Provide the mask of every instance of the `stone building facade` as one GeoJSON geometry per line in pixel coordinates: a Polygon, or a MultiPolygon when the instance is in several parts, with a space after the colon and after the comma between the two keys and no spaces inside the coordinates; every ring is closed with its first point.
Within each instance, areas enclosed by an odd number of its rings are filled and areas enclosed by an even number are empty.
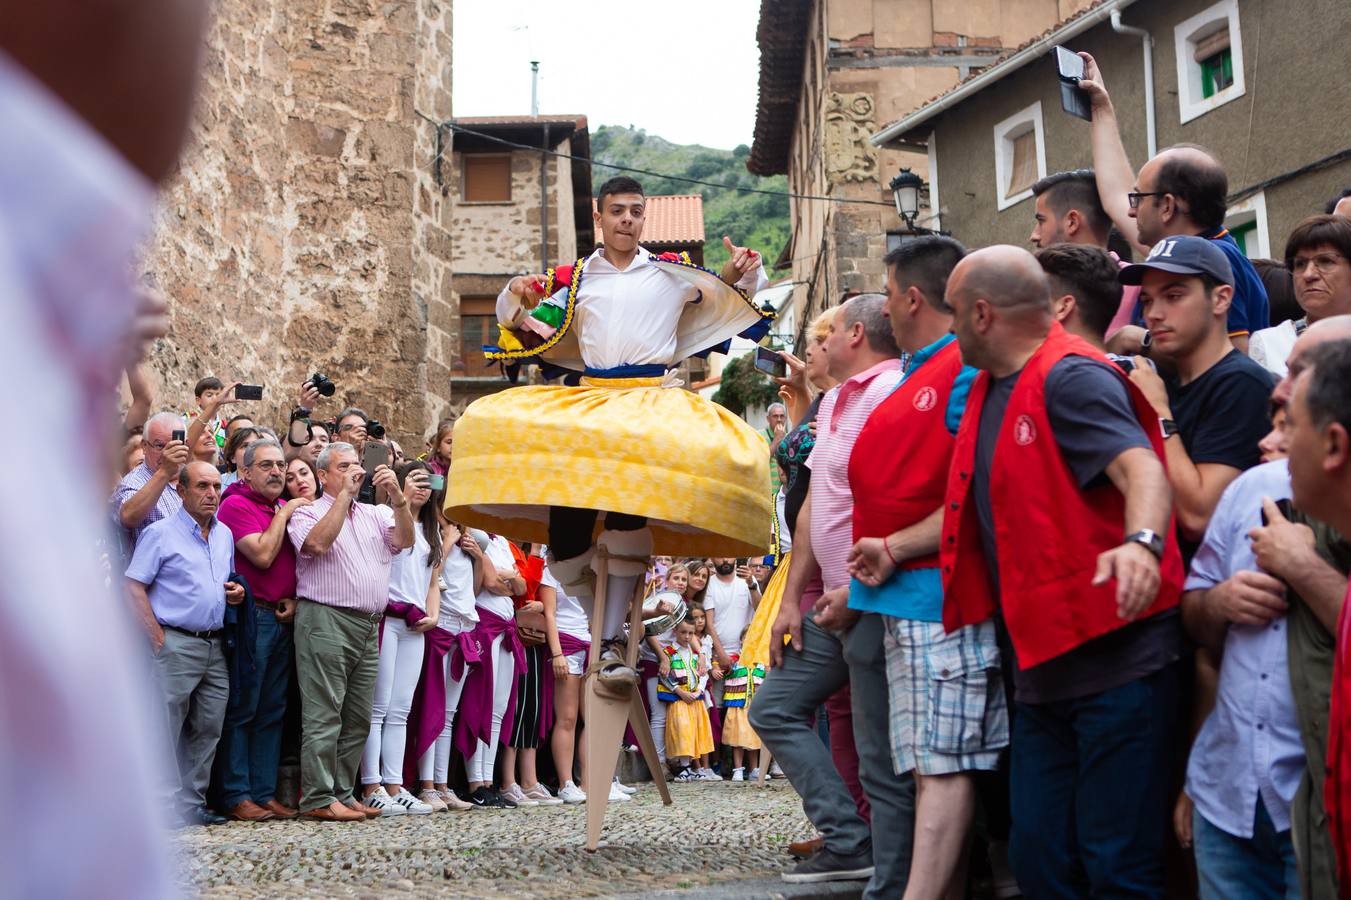
{"type": "Polygon", "coordinates": [[[191,146],[164,197],[159,226],[148,247],[145,277],[171,301],[171,334],[157,344],[148,363],[159,407],[187,409],[193,383],[204,374],[266,385],[263,401],[238,407],[265,422],[282,424],[302,380],[319,370],[334,380],[339,390],[318,412],[326,417],[346,403],[363,407],[413,449],[449,402],[450,367],[456,330],[451,282],[453,197],[436,158],[451,111],[451,0],[249,0],[218,5],[207,43],[203,87],[193,123],[191,146]]]}
{"type": "MultiPolygon", "coordinates": [[[[892,121],[1001,57],[1006,51],[1089,4],[1087,0],[762,0],[757,37],[761,52],[757,114],[749,170],[758,175],[786,174],[793,193],[832,200],[790,200],[792,232],[777,267],[791,271],[794,288],[791,306],[800,333],[820,311],[851,293],[884,289],[883,257],[902,227],[888,184],[904,165],[923,177],[928,169],[926,156],[903,148],[876,148],[867,141],[882,123],[892,121]]],[[[922,211],[917,224],[925,225],[930,213],[922,211]]]]}

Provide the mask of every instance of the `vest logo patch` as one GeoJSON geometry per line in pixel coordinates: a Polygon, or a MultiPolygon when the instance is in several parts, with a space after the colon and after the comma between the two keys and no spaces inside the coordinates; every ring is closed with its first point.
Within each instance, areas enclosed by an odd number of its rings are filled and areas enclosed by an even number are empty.
{"type": "Polygon", "coordinates": [[[937,392],[932,386],[926,386],[917,392],[913,400],[913,405],[915,409],[922,412],[926,412],[932,409],[936,406],[938,398],[937,392]]]}
{"type": "Polygon", "coordinates": [[[1021,446],[1031,445],[1036,440],[1037,432],[1034,422],[1029,415],[1024,414],[1018,417],[1014,424],[1014,431],[1013,436],[1016,443],[1021,446]]]}

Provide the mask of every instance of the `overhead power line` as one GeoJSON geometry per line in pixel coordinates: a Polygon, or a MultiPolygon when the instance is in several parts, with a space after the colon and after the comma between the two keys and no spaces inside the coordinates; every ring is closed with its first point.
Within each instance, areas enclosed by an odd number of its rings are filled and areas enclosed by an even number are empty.
{"type": "MultiPolygon", "coordinates": [[[[604,162],[518,142],[463,127],[450,122],[439,122],[419,112],[419,116],[439,128],[448,128],[453,132],[467,135],[492,142],[509,148],[541,153],[557,158],[580,162],[617,171],[643,175],[736,192],[788,198],[792,199],[864,205],[878,205],[891,208],[894,204],[883,201],[800,194],[784,191],[774,191],[711,181],[604,162]]],[[[433,161],[433,165],[445,158],[448,147],[439,151],[433,161]]]]}

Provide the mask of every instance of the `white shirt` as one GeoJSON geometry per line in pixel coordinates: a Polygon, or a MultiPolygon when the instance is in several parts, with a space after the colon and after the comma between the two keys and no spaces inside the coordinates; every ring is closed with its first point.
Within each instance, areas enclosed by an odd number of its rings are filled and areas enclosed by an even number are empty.
{"type": "Polygon", "coordinates": [[[556,594],[555,623],[560,633],[565,633],[579,640],[590,641],[588,618],[579,601],[568,595],[561,585],[546,566],[542,583],[554,589],[556,594]]]}
{"type": "Polygon", "coordinates": [[[8,416],[41,439],[6,444],[5,504],[0,509],[0,778],[9,784],[59,784],[73,796],[98,797],[101,808],[118,810],[116,839],[110,839],[107,820],[76,803],[26,803],[21,824],[6,828],[0,851],[5,895],[19,897],[158,898],[178,895],[172,876],[176,858],[164,829],[167,806],[158,800],[165,772],[173,769],[151,715],[152,668],[147,637],[132,628],[120,577],[112,591],[96,550],[101,539],[116,547],[106,519],[105,441],[89,438],[113,432],[113,399],[137,302],[131,282],[136,248],[152,223],[154,188],[91,127],[0,51],[0,116],[6,135],[0,142],[0,291],[5,323],[0,330],[0,398],[8,416]],[[36,478],[21,474],[51,471],[51,447],[61,447],[68,458],[58,478],[36,478]],[[56,635],[78,643],[78,652],[54,652],[56,635]]]}
{"type": "MultiPolygon", "coordinates": [[[[509,542],[501,536],[491,536],[484,553],[495,567],[499,576],[504,579],[516,573],[515,558],[511,551],[509,542]]],[[[510,596],[501,596],[493,594],[486,589],[479,592],[476,598],[476,606],[504,618],[514,618],[514,605],[510,596]]]]}
{"type": "Polygon", "coordinates": [[[705,596],[705,610],[716,610],[713,623],[723,648],[728,654],[739,653],[742,645],[742,633],[750,622],[753,614],[749,589],[744,580],[734,576],[730,583],[724,583],[715,573],[709,580],[705,596]]]}
{"type": "Polygon", "coordinates": [[[1288,320],[1268,328],[1259,330],[1250,336],[1248,353],[1251,358],[1279,378],[1284,378],[1287,372],[1287,360],[1299,335],[1294,322],[1288,320]]]}
{"type": "MultiPolygon", "coordinates": [[[[598,249],[583,263],[583,275],[576,302],[574,327],[582,357],[588,369],[608,369],[626,365],[673,364],[677,340],[677,326],[687,304],[699,301],[699,291],[683,280],[653,265],[651,252],[641,247],[627,268],[619,271],[598,249]]],[[[511,323],[520,300],[505,287],[497,300],[498,321],[511,323]]],[[[752,294],[768,283],[762,265],[739,280],[737,286],[752,294]]],[[[566,285],[553,296],[566,296],[566,285]]]]}
{"type": "Polygon", "coordinates": [[[442,575],[441,609],[437,627],[454,634],[473,629],[479,619],[473,585],[473,561],[458,545],[450,549],[443,566],[442,575]]]}
{"type": "Polygon", "coordinates": [[[427,565],[431,547],[425,537],[421,522],[415,522],[415,544],[395,554],[391,561],[389,596],[390,601],[408,603],[426,612],[426,601],[430,586],[432,569],[427,565]]]}
{"type": "Polygon", "coordinates": [[[777,520],[779,536],[779,553],[782,556],[792,551],[792,538],[786,517],[786,496],[781,486],[775,498],[777,520]]]}

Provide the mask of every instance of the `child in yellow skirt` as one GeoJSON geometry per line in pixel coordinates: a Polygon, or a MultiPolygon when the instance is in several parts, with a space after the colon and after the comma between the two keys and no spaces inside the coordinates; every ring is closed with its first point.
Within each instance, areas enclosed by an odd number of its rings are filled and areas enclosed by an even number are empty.
{"type": "Polygon", "coordinates": [[[708,676],[701,676],[698,671],[699,652],[695,644],[695,627],[687,619],[675,628],[675,644],[666,650],[670,658],[670,672],[659,680],[658,699],[668,704],[665,735],[668,760],[681,767],[675,781],[686,782],[701,780],[691,767],[693,760],[713,750],[713,739],[707,710],[703,698],[708,676]]]}
{"type": "Polygon", "coordinates": [[[725,680],[722,737],[723,744],[732,748],[734,769],[732,781],[746,780],[745,767],[748,755],[752,771],[748,780],[754,780],[759,774],[757,764],[762,743],[749,723],[747,707],[766,676],[762,665],[750,663],[735,654],[731,654],[731,668],[725,680]]]}

